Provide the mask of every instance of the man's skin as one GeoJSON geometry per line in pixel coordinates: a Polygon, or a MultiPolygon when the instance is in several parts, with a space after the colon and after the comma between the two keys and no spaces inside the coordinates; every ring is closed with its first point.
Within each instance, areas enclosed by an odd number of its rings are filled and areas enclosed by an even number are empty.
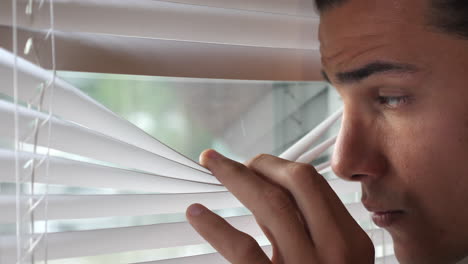
{"type": "MultiPolygon", "coordinates": [[[[319,38],[324,72],[343,98],[345,107],[341,130],[336,144],[332,162],[335,173],[346,180],[359,181],[362,186],[362,200],[367,209],[374,213],[374,221],[388,230],[393,237],[396,255],[400,263],[422,264],[441,263],[455,263],[468,255],[468,41],[429,25],[429,0],[351,0],[344,4],[326,11],[321,17],[319,38]]],[[[233,194],[251,210],[274,246],[274,260],[268,259],[252,238],[232,228],[224,220],[198,204],[190,206],[186,215],[193,227],[231,263],[321,263],[374,263],[373,247],[368,237],[355,222],[323,178],[309,165],[291,162],[267,155],[260,155],[244,166],[221,156],[211,149],[201,154],[201,164],[208,168],[233,194]]]]}

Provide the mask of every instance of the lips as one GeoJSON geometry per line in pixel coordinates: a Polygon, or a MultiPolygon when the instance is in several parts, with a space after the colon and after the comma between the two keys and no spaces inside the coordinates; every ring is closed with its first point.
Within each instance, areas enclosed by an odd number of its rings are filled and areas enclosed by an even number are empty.
{"type": "Polygon", "coordinates": [[[366,209],[372,214],[372,219],[374,223],[378,226],[383,228],[392,226],[394,224],[402,217],[405,215],[405,211],[398,209],[389,209],[389,206],[378,205],[374,203],[367,199],[363,199],[363,204],[366,209]]]}
{"type": "Polygon", "coordinates": [[[402,210],[392,210],[390,211],[383,211],[373,212],[372,215],[372,219],[374,223],[378,226],[383,228],[391,226],[393,224],[400,218],[405,214],[402,210]]]}

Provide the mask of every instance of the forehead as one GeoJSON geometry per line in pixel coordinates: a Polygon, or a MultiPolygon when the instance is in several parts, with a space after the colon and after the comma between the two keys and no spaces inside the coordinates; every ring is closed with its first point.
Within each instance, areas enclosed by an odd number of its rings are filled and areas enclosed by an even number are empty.
{"type": "MultiPolygon", "coordinates": [[[[350,67],[368,54],[374,57],[383,52],[400,57],[411,54],[409,41],[416,41],[424,38],[428,9],[427,0],[351,0],[327,11],[321,16],[319,35],[321,47],[322,61],[325,68],[333,67],[337,70],[344,70],[343,68],[350,67]]],[[[413,43],[415,47],[421,43],[413,43]]]]}

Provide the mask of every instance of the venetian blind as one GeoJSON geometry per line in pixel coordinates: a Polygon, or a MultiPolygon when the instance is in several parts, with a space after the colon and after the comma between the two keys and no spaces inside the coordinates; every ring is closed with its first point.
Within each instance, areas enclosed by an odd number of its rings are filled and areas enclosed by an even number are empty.
{"type": "MultiPolygon", "coordinates": [[[[318,21],[311,1],[296,0],[292,1],[276,0],[234,1],[186,0],[178,2],[147,0],[132,1],[116,0],[9,0],[0,2],[0,92],[3,96],[0,102],[0,120],[4,126],[0,131],[0,139],[13,147],[0,149],[0,183],[15,183],[15,193],[2,192],[0,199],[0,226],[14,225],[15,232],[2,235],[0,242],[0,263],[38,263],[56,260],[160,248],[173,248],[205,243],[185,221],[174,222],[164,221],[156,224],[62,232],[48,231],[48,222],[72,219],[91,219],[111,217],[135,217],[181,213],[190,203],[201,202],[212,210],[243,207],[206,169],[172,149],[114,113],[69,83],[57,77],[56,70],[180,77],[252,80],[285,80],[302,81],[319,80],[320,63],[316,30],[318,21]],[[130,190],[135,193],[99,195],[49,194],[47,186],[53,184],[69,186],[130,190]],[[71,159],[50,154],[57,151],[73,154],[85,159],[71,159]],[[86,162],[87,158],[101,162],[86,162]]],[[[309,163],[315,160],[334,144],[333,135],[320,142],[326,132],[340,117],[342,111],[337,111],[282,154],[283,158],[309,163]]],[[[393,263],[396,259],[384,248],[391,240],[385,232],[369,225],[366,229],[382,252],[377,254],[377,262],[393,263]]],[[[225,217],[233,226],[256,237],[263,235],[251,214],[225,217]]],[[[225,263],[217,253],[194,255],[154,261],[150,263],[225,263]]],[[[332,178],[329,183],[339,195],[359,193],[359,186],[332,178]]],[[[370,218],[361,204],[354,202],[345,204],[357,221],[364,222],[370,218]]],[[[328,161],[317,165],[320,172],[330,172],[328,161]]],[[[272,249],[265,243],[264,248],[268,253],[272,249]]]]}

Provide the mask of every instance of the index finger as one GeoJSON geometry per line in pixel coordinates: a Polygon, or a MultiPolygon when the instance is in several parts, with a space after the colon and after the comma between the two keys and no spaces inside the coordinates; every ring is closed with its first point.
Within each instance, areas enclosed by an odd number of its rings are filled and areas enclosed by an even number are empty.
{"type": "Polygon", "coordinates": [[[226,188],[234,194],[247,208],[251,210],[257,220],[264,230],[271,242],[276,244],[282,257],[289,263],[299,263],[310,260],[315,259],[315,255],[311,241],[305,229],[303,224],[297,216],[297,206],[287,193],[280,188],[260,177],[244,165],[226,158],[213,150],[208,150],[203,152],[200,158],[201,164],[210,170],[226,188]]]}
{"type": "Polygon", "coordinates": [[[344,205],[325,179],[315,170],[313,166],[307,164],[288,161],[274,156],[264,154],[256,157],[248,164],[249,168],[266,178],[284,187],[292,194],[302,213],[305,219],[318,253],[322,256],[322,260],[326,260],[329,256],[333,256],[337,249],[346,245],[338,243],[351,240],[356,236],[360,238],[367,236],[351,216],[344,205]]]}

